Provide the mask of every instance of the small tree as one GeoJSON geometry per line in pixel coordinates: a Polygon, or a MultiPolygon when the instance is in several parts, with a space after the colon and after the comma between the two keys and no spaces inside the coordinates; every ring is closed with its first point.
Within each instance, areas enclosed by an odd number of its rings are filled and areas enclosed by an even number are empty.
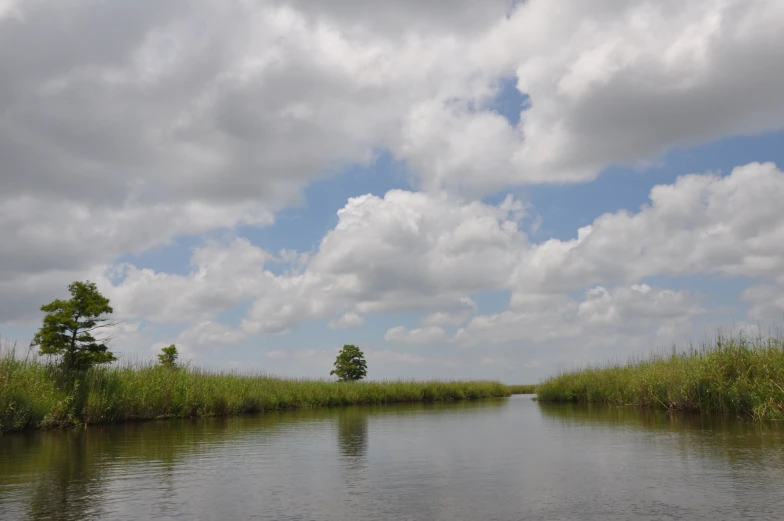
{"type": "Polygon", "coordinates": [[[330,371],[330,375],[336,375],[342,381],[353,381],[360,380],[367,375],[367,366],[363,353],[357,346],[351,345],[344,345],[338,354],[334,364],[335,369],[330,371]]]}
{"type": "Polygon", "coordinates": [[[177,348],[173,343],[167,347],[163,347],[161,351],[163,351],[157,356],[161,364],[166,367],[171,368],[175,367],[178,356],[177,348]]]}
{"type": "Polygon", "coordinates": [[[38,346],[40,355],[61,355],[64,369],[71,371],[86,369],[95,364],[109,363],[117,359],[109,350],[105,342],[110,338],[95,339],[94,333],[104,328],[112,327],[117,324],[102,316],[113,312],[108,299],[99,293],[94,282],[76,282],[69,284],[70,300],[56,300],[40,307],[41,311],[48,313],[43,317],[42,326],[34,337],[31,346],[38,346]]]}

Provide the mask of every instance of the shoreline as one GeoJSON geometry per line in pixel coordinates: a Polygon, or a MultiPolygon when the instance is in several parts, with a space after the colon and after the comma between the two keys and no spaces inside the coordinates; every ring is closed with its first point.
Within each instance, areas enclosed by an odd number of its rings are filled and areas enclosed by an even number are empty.
{"type": "Polygon", "coordinates": [[[279,378],[264,375],[247,375],[185,367],[173,369],[151,364],[102,367],[92,368],[75,379],[63,374],[59,367],[50,363],[15,359],[12,354],[0,357],[0,433],[29,431],[126,422],[184,418],[215,417],[293,409],[388,403],[441,402],[507,397],[512,394],[510,387],[497,381],[400,380],[346,382],[279,378]]]}
{"type": "Polygon", "coordinates": [[[537,399],[543,402],[600,403],[617,406],[629,406],[706,414],[733,414],[751,421],[784,420],[784,343],[781,338],[763,338],[749,339],[742,335],[726,337],[720,334],[713,341],[704,343],[700,349],[690,349],[679,353],[674,350],[670,355],[653,355],[646,359],[633,359],[625,364],[619,363],[588,367],[560,373],[537,385],[537,399]]]}

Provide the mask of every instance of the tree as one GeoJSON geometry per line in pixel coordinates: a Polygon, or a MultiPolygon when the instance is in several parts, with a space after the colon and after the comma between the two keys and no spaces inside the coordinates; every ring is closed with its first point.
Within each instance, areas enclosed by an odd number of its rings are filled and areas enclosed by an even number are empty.
{"type": "Polygon", "coordinates": [[[162,353],[157,356],[161,364],[166,367],[172,368],[176,366],[176,361],[178,357],[178,353],[175,345],[173,343],[167,347],[162,347],[162,353]]]}
{"type": "Polygon", "coordinates": [[[93,336],[95,332],[117,324],[102,316],[113,312],[108,299],[99,293],[94,282],[76,282],[69,284],[70,300],[56,300],[40,307],[41,311],[47,312],[43,319],[42,327],[35,335],[30,346],[38,346],[40,355],[61,355],[64,369],[71,371],[86,369],[95,364],[109,363],[117,359],[107,348],[108,337],[97,339],[93,336]]]}
{"type": "Polygon", "coordinates": [[[351,345],[344,345],[338,354],[334,364],[335,369],[330,371],[330,375],[336,375],[342,381],[353,381],[360,380],[366,376],[367,372],[367,366],[363,353],[357,346],[351,345]]]}

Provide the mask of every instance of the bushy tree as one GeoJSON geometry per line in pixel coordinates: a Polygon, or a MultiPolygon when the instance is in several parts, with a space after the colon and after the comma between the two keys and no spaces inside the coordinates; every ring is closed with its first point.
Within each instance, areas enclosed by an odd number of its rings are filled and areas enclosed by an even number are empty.
{"type": "Polygon", "coordinates": [[[160,362],[163,366],[171,368],[176,366],[176,361],[178,357],[177,347],[172,343],[171,345],[162,348],[161,353],[157,355],[160,362]]]}
{"type": "Polygon", "coordinates": [[[367,375],[367,365],[362,351],[356,345],[344,345],[338,354],[334,365],[335,369],[330,371],[330,375],[336,375],[342,381],[353,381],[360,380],[367,375]]]}
{"type": "Polygon", "coordinates": [[[62,364],[66,370],[71,371],[86,369],[95,364],[108,363],[117,360],[106,344],[108,337],[97,339],[94,335],[101,330],[117,324],[103,316],[113,312],[108,299],[99,293],[94,282],[77,282],[69,284],[70,300],[56,300],[40,307],[41,311],[47,312],[42,321],[42,326],[35,335],[31,345],[38,346],[40,355],[58,355],[62,357],[62,364]]]}

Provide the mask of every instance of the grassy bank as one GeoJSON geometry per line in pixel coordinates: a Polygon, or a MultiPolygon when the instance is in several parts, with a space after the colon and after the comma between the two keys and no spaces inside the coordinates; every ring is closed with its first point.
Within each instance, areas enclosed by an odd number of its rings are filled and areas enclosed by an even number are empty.
{"type": "Polygon", "coordinates": [[[518,394],[536,394],[536,385],[527,385],[523,384],[521,385],[508,385],[509,391],[512,395],[518,394]]]}
{"type": "Polygon", "coordinates": [[[0,356],[0,432],[15,430],[83,425],[146,419],[226,415],[292,408],[401,402],[444,401],[506,396],[510,394],[508,387],[498,382],[414,381],[395,381],[344,383],[315,380],[288,379],[186,368],[172,370],[152,364],[124,365],[92,368],[74,383],[62,373],[57,365],[32,359],[18,359],[11,351],[0,356]]]}
{"type": "Polygon", "coordinates": [[[703,412],[729,413],[755,420],[784,420],[784,343],[780,337],[775,339],[749,339],[741,335],[733,338],[719,335],[716,340],[699,348],[669,355],[655,356],[645,360],[633,360],[626,364],[614,364],[561,373],[536,386],[539,401],[564,402],[598,402],[619,405],[630,405],[703,412]]]}

